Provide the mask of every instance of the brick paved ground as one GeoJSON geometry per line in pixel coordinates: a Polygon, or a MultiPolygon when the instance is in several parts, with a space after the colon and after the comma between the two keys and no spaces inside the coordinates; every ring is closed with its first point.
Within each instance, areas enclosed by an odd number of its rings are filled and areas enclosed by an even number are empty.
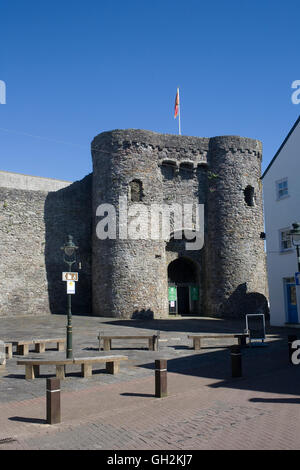
{"type": "MultiPolygon", "coordinates": [[[[88,317],[73,317],[75,355],[106,355],[97,350],[97,334],[99,330],[124,334],[161,331],[160,351],[156,352],[145,350],[143,342],[137,350],[134,344],[117,343],[112,353],[128,355],[129,361],[121,365],[121,373],[115,376],[107,375],[103,367],[88,380],[80,377],[78,368],[68,369],[67,379],[61,382],[62,423],[50,426],[45,421],[45,396],[46,378],[55,372],[51,367],[41,371],[43,376],[32,381],[24,380],[24,368],[16,365],[17,356],[7,362],[7,369],[0,380],[0,449],[156,449],[160,450],[203,449],[299,449],[300,445],[300,373],[300,367],[289,365],[287,351],[287,334],[298,332],[290,329],[268,329],[268,338],[266,347],[247,348],[243,350],[243,378],[231,379],[229,347],[231,340],[209,341],[201,351],[191,351],[187,334],[194,332],[221,332],[240,331],[245,326],[235,322],[207,319],[184,319],[153,321],[146,324],[88,317]],[[154,358],[168,358],[168,397],[161,399],[154,398],[154,358]]],[[[52,316],[43,318],[1,319],[1,335],[3,339],[65,336],[65,316],[52,316]]],[[[65,353],[48,351],[42,354],[30,353],[29,357],[64,357],[65,353]]]]}

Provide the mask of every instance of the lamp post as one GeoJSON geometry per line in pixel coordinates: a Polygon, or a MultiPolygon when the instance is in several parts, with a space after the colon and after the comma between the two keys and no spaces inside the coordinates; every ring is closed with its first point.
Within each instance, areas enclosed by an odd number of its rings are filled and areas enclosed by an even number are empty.
{"type": "MultiPolygon", "coordinates": [[[[76,263],[76,251],[78,250],[78,246],[74,245],[73,238],[71,235],[68,235],[67,240],[65,244],[61,249],[63,250],[63,258],[64,262],[68,265],[68,269],[71,273],[73,263],[76,263]]],[[[66,358],[73,358],[72,343],[72,323],[71,300],[71,294],[67,294],[68,301],[67,306],[67,337],[66,358]]]]}
{"type": "MultiPolygon", "coordinates": [[[[300,223],[297,222],[292,224],[293,228],[290,230],[290,234],[292,242],[292,243],[296,248],[297,257],[298,269],[298,274],[300,271],[300,223]]],[[[298,282],[299,276],[298,278],[299,274],[297,275],[298,279],[297,280],[296,275],[295,274],[296,289],[297,309],[297,313],[299,316],[300,310],[300,289],[299,280],[298,282]]]]}
{"type": "Polygon", "coordinates": [[[292,224],[293,228],[290,232],[291,237],[293,245],[296,247],[297,254],[298,268],[298,272],[300,272],[300,223],[294,223],[292,224]]]}

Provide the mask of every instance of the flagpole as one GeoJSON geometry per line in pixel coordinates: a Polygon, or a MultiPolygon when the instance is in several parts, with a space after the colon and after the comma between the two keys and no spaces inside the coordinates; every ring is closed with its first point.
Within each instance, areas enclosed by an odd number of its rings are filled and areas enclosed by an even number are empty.
{"type": "Polygon", "coordinates": [[[178,89],[178,96],[179,100],[178,109],[178,117],[179,131],[179,135],[181,135],[181,126],[180,111],[180,103],[179,90],[179,86],[178,89]]]}

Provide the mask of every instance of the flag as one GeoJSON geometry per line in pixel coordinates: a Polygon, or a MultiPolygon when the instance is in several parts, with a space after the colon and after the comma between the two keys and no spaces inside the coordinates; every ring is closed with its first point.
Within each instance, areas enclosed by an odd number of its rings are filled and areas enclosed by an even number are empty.
{"type": "Polygon", "coordinates": [[[179,88],[177,88],[177,91],[175,101],[174,117],[175,118],[176,118],[179,112],[179,88]]]}

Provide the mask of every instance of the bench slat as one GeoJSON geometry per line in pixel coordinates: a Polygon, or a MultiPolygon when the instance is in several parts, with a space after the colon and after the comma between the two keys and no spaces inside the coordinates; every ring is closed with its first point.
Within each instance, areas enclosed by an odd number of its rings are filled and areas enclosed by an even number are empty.
{"type": "Polygon", "coordinates": [[[115,355],[113,356],[90,357],[75,358],[71,359],[56,360],[34,359],[26,359],[17,361],[17,365],[24,365],[28,364],[35,365],[51,365],[51,364],[55,365],[70,364],[70,363],[77,364],[87,362],[108,362],[124,360],[128,360],[128,356],[115,355]]]}
{"type": "Polygon", "coordinates": [[[208,335],[204,335],[200,334],[196,335],[188,335],[189,340],[190,339],[197,338],[204,338],[208,339],[210,338],[214,339],[221,338],[229,338],[241,336],[249,336],[249,334],[247,333],[233,333],[235,334],[230,334],[208,335]]]}
{"type": "Polygon", "coordinates": [[[142,340],[144,339],[148,341],[148,349],[151,350],[158,350],[158,335],[101,335],[101,332],[97,338],[99,341],[99,352],[101,349],[101,339],[103,343],[103,351],[107,351],[111,350],[111,346],[112,340],[116,340],[114,339],[121,340],[142,340]]]}
{"type": "Polygon", "coordinates": [[[92,376],[92,364],[97,363],[106,363],[106,368],[107,372],[111,374],[115,374],[119,372],[120,368],[120,361],[124,360],[128,360],[128,356],[114,355],[115,356],[88,357],[78,358],[59,360],[33,360],[29,359],[21,360],[17,361],[17,365],[25,365],[25,378],[28,380],[32,380],[39,374],[40,366],[43,365],[56,365],[56,377],[60,379],[65,379],[65,366],[68,364],[81,364],[81,373],[83,377],[87,378],[92,376]]]}
{"type": "MultiPolygon", "coordinates": [[[[100,338],[109,339],[152,339],[154,335],[144,335],[134,336],[126,335],[122,336],[108,335],[100,335],[100,338]]],[[[99,335],[98,338],[99,340],[99,335]]]]}
{"type": "Polygon", "coordinates": [[[194,350],[198,350],[201,349],[201,341],[204,339],[212,339],[233,338],[238,338],[239,345],[246,344],[246,340],[247,336],[249,339],[249,333],[245,332],[246,333],[239,333],[217,334],[204,334],[188,335],[188,338],[193,340],[193,346],[194,350]]]}
{"type": "Polygon", "coordinates": [[[73,363],[73,359],[55,360],[39,360],[23,359],[25,360],[21,360],[17,361],[17,365],[58,365],[71,364],[73,363]]]}
{"type": "Polygon", "coordinates": [[[92,357],[78,358],[74,358],[74,364],[85,363],[107,362],[108,362],[124,360],[128,360],[128,357],[126,356],[120,356],[114,355],[116,356],[110,356],[92,357]]]}

